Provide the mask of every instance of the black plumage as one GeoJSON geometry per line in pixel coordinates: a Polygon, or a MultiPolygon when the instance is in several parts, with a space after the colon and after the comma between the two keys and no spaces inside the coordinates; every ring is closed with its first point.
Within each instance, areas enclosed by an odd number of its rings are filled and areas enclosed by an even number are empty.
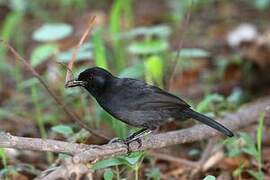
{"type": "Polygon", "coordinates": [[[145,130],[149,129],[154,130],[162,124],[170,120],[184,120],[190,118],[197,120],[217,130],[230,137],[234,134],[228,129],[219,123],[210,118],[191,109],[187,103],[178,97],[163,90],[155,86],[149,85],[142,81],[129,78],[119,78],[114,76],[106,70],[96,67],[92,67],[80,73],[78,79],[70,81],[66,86],[69,87],[82,86],[94,97],[102,108],[116,118],[132,126],[143,128],[145,130]]]}

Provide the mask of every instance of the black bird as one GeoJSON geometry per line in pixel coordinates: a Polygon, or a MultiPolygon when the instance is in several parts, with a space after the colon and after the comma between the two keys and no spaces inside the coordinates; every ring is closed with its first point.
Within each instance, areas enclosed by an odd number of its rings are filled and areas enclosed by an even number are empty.
{"type": "Polygon", "coordinates": [[[143,128],[142,129],[128,137],[124,142],[129,143],[150,132],[169,120],[184,120],[190,118],[197,120],[217,130],[230,137],[234,134],[228,129],[219,123],[210,118],[191,109],[187,103],[178,97],[163,90],[155,86],[149,85],[142,81],[129,78],[119,78],[114,76],[109,72],[101,68],[94,67],[85,70],[79,74],[78,79],[69,81],[66,85],[66,87],[71,87],[80,86],[85,88],[96,99],[100,106],[110,114],[116,118],[132,126],[143,128]]]}

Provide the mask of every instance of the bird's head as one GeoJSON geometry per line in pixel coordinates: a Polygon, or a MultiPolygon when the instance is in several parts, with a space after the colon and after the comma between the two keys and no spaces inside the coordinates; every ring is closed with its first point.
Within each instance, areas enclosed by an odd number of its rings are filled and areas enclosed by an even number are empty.
{"type": "Polygon", "coordinates": [[[77,79],[67,82],[66,87],[69,88],[80,86],[86,88],[90,93],[94,95],[95,94],[99,91],[103,91],[102,90],[109,81],[113,78],[112,74],[104,69],[98,67],[95,67],[87,69],[80,73],[77,79]]]}

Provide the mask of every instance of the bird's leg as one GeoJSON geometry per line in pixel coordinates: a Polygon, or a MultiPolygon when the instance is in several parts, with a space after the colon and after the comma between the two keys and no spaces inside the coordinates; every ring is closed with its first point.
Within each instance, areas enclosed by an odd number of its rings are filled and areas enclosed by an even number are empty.
{"type": "Polygon", "coordinates": [[[127,137],[124,141],[128,143],[130,143],[137,140],[138,139],[152,132],[152,131],[146,128],[143,128],[127,137]]]}
{"type": "Polygon", "coordinates": [[[141,139],[139,138],[146,136],[146,135],[151,133],[152,131],[150,129],[144,128],[132,134],[125,139],[124,140],[123,142],[127,145],[128,149],[129,152],[129,144],[133,142],[134,141],[138,142],[139,144],[138,148],[140,148],[142,146],[141,141],[141,139]]]}

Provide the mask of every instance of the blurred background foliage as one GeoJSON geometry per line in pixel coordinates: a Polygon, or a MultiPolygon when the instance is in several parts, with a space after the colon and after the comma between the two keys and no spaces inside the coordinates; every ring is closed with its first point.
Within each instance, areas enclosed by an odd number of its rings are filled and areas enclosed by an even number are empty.
{"type": "MultiPolygon", "coordinates": [[[[266,69],[269,65],[269,41],[260,41],[269,34],[269,10],[270,0],[239,0],[235,1],[199,0],[172,0],[168,1],[158,0],[137,1],[133,0],[104,0],[100,1],[88,0],[49,0],[45,1],[37,0],[0,0],[0,38],[10,42],[15,49],[39,72],[49,85],[91,128],[99,129],[112,139],[114,136],[125,137],[134,130],[123,123],[116,120],[103,110],[99,106],[89,95],[79,88],[70,90],[64,88],[64,80],[66,69],[61,63],[67,64],[70,60],[76,45],[86,27],[90,17],[96,16],[95,26],[89,39],[81,47],[77,57],[74,72],[75,76],[84,69],[94,66],[98,66],[109,70],[114,74],[121,77],[138,78],[182,96],[199,111],[213,117],[222,115],[226,112],[235,110],[242,104],[268,91],[267,86],[269,80],[266,69]],[[243,23],[249,23],[250,27],[239,32],[246,35],[241,39],[236,30],[243,23]],[[177,59],[178,45],[183,39],[183,47],[177,59]],[[191,16],[188,25],[183,25],[189,12],[191,16]],[[173,84],[169,83],[174,69],[173,84]]],[[[103,144],[105,141],[90,134],[77,124],[58,107],[43,87],[11,53],[1,43],[0,53],[0,128],[15,135],[56,139],[93,144],[103,144]]],[[[130,177],[149,179],[160,179],[170,169],[170,165],[159,162],[146,153],[142,152],[101,161],[94,165],[93,169],[98,170],[95,176],[107,179],[130,177]]],[[[30,155],[24,152],[16,152],[0,149],[0,156],[2,160],[0,176],[4,178],[14,178],[22,176],[31,179],[62,155],[49,153],[44,157],[37,153],[36,157],[25,159],[30,155]]],[[[241,177],[244,172],[250,172],[246,176],[261,179],[263,176],[260,145],[256,146],[257,142],[244,133],[240,133],[240,137],[250,146],[237,149],[230,148],[236,142],[231,140],[225,143],[229,155],[233,154],[238,157],[243,153],[248,153],[260,164],[258,169],[240,164],[231,171],[235,170],[234,176],[241,177]]],[[[176,155],[186,158],[196,159],[205,146],[205,142],[189,145],[176,155]]],[[[189,126],[190,122],[173,122],[161,127],[161,131],[166,131],[183,128],[189,126]]],[[[262,122],[258,131],[262,132],[262,122]]],[[[224,170],[220,166],[217,172],[224,170]]],[[[204,177],[205,173],[197,176],[204,177]]],[[[179,175],[175,177],[186,177],[179,175]]]]}

